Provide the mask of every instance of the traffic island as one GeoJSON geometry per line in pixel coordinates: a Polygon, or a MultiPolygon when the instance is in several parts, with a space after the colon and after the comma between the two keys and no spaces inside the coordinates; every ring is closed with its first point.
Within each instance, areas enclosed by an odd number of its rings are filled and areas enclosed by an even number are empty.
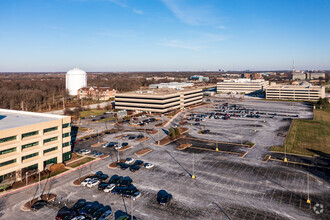
{"type": "Polygon", "coordinates": [[[247,153],[248,152],[244,151],[239,155],[240,158],[244,158],[247,153]]]}
{"type": "Polygon", "coordinates": [[[121,135],[114,137],[114,139],[119,139],[123,137],[125,135],[121,135]]]}
{"type": "Polygon", "coordinates": [[[144,148],[146,149],[142,149],[134,153],[136,156],[142,156],[147,154],[151,152],[153,150],[149,148],[144,148]]]}
{"type": "Polygon", "coordinates": [[[94,147],[98,147],[106,143],[107,142],[101,142],[91,145],[92,149],[94,147]]]}
{"type": "Polygon", "coordinates": [[[187,144],[182,144],[176,147],[177,150],[185,150],[187,148],[191,147],[192,145],[193,144],[185,143],[187,144]]]}
{"type": "Polygon", "coordinates": [[[268,162],[268,161],[271,157],[271,156],[267,154],[263,160],[263,162],[268,162]]]}
{"type": "Polygon", "coordinates": [[[247,145],[249,149],[251,149],[256,145],[254,143],[250,142],[246,142],[245,145],[247,145]]]}
{"type": "Polygon", "coordinates": [[[140,142],[141,142],[145,141],[149,139],[149,137],[144,137],[142,138],[141,138],[135,141],[140,142]]]}
{"type": "MultiPolygon", "coordinates": [[[[117,167],[117,165],[118,161],[114,161],[116,162],[112,162],[111,165],[110,163],[108,167],[111,169],[116,169],[117,167]]],[[[123,159],[118,162],[120,162],[124,163],[126,161],[123,159]]]]}
{"type": "Polygon", "coordinates": [[[132,147],[130,145],[126,145],[128,146],[125,146],[117,150],[121,152],[122,151],[124,151],[132,147]]]}
{"type": "Polygon", "coordinates": [[[39,198],[34,198],[34,199],[29,201],[24,204],[21,208],[22,211],[31,211],[31,207],[39,200],[42,200],[47,202],[51,201],[55,199],[57,195],[55,194],[44,194],[46,195],[42,195],[41,198],[37,197],[39,198]]]}

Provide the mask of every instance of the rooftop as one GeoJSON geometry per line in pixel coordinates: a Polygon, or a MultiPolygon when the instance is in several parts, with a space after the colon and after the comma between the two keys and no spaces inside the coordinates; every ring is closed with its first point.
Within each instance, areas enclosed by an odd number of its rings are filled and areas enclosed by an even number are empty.
{"type": "Polygon", "coordinates": [[[29,125],[42,123],[45,122],[59,119],[64,118],[69,116],[51,115],[53,114],[40,113],[21,111],[4,109],[0,109],[0,131],[3,130],[21,127],[29,125]]]}
{"type": "Polygon", "coordinates": [[[285,88],[300,89],[304,88],[311,89],[320,89],[324,87],[320,86],[316,86],[301,84],[303,85],[286,85],[280,84],[278,85],[271,85],[266,89],[279,88],[285,88]]]}
{"type": "Polygon", "coordinates": [[[141,90],[129,92],[121,93],[117,93],[117,96],[124,95],[133,95],[138,96],[136,95],[147,96],[145,95],[154,96],[159,96],[170,95],[175,94],[181,92],[185,92],[194,90],[199,89],[203,89],[200,87],[191,87],[187,88],[176,89],[170,88],[163,88],[153,89],[149,88],[148,90],[141,90]]]}

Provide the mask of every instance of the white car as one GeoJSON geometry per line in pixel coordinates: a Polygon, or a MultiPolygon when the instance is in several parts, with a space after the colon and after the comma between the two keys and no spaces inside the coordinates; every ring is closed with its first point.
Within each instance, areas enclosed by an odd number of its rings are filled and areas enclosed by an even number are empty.
{"type": "Polygon", "coordinates": [[[139,191],[135,192],[133,195],[132,193],[131,199],[134,200],[135,200],[141,197],[141,193],[142,192],[139,191]]]}
{"type": "Polygon", "coordinates": [[[78,215],[80,216],[77,216],[71,219],[74,220],[82,220],[87,218],[83,215],[78,215]]]}
{"type": "Polygon", "coordinates": [[[111,218],[112,216],[112,212],[113,211],[109,210],[107,211],[101,215],[102,216],[98,219],[101,220],[107,220],[111,218]]]}
{"type": "Polygon", "coordinates": [[[145,168],[149,169],[153,167],[154,167],[154,165],[150,163],[145,163],[144,166],[145,168]]]}
{"type": "Polygon", "coordinates": [[[100,180],[96,179],[92,179],[87,183],[87,187],[89,187],[90,188],[95,186],[99,184],[100,182],[100,180]]]}
{"type": "Polygon", "coordinates": [[[92,119],[93,118],[97,117],[95,115],[91,115],[92,119]]]}
{"type": "Polygon", "coordinates": [[[120,144],[116,146],[115,149],[118,150],[122,148],[122,146],[120,144]]]}
{"type": "Polygon", "coordinates": [[[89,182],[91,179],[92,178],[88,178],[84,179],[81,183],[81,186],[86,186],[89,182]]]}
{"type": "Polygon", "coordinates": [[[126,158],[125,164],[130,164],[135,160],[133,158],[126,158]]]}
{"type": "Polygon", "coordinates": [[[115,184],[111,184],[107,186],[103,191],[108,193],[109,192],[110,192],[114,189],[116,185],[115,184]]]}

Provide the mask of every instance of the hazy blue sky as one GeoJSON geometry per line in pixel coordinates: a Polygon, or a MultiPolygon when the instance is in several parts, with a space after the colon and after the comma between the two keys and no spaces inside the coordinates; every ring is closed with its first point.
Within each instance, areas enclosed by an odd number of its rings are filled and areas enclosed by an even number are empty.
{"type": "Polygon", "coordinates": [[[290,69],[294,58],[297,69],[330,69],[330,0],[187,0],[0,0],[0,71],[65,71],[73,67],[79,67],[87,71],[113,71],[216,70],[220,68],[228,70],[253,70],[290,69]]]}

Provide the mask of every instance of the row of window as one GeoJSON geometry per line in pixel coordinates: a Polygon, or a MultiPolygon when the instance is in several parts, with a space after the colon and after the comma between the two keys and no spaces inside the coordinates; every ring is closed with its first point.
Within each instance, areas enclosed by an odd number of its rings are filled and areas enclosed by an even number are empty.
{"type": "MultiPolygon", "coordinates": [[[[17,139],[17,138],[16,134],[15,136],[5,137],[7,138],[2,138],[0,139],[0,143],[2,143],[12,141],[17,139]]],[[[34,131],[30,132],[22,134],[22,139],[24,139],[24,138],[36,135],[40,134],[39,133],[39,131],[34,131]]],[[[58,130],[58,126],[56,126],[54,127],[48,128],[43,130],[44,135],[45,133],[53,131],[58,130]]],[[[71,124],[70,123],[66,123],[62,125],[62,128],[66,128],[71,126],[71,124]]],[[[69,134],[68,136],[70,136],[69,134]]]]}
{"type": "Polygon", "coordinates": [[[50,138],[43,140],[44,145],[45,144],[53,141],[58,140],[58,137],[54,137],[50,138]]]}
{"type": "Polygon", "coordinates": [[[16,147],[12,148],[6,150],[0,151],[0,155],[2,155],[16,151],[16,147]]]}
{"type": "Polygon", "coordinates": [[[30,154],[22,157],[22,161],[24,161],[25,160],[39,155],[39,152],[35,152],[35,153],[30,154]]]}
{"type": "Polygon", "coordinates": [[[69,131],[68,133],[64,133],[62,136],[63,138],[71,136],[71,133],[69,131]]]}
{"type": "Polygon", "coordinates": [[[44,154],[49,152],[54,151],[58,149],[58,147],[52,147],[54,148],[50,148],[43,151],[44,154]]]}

